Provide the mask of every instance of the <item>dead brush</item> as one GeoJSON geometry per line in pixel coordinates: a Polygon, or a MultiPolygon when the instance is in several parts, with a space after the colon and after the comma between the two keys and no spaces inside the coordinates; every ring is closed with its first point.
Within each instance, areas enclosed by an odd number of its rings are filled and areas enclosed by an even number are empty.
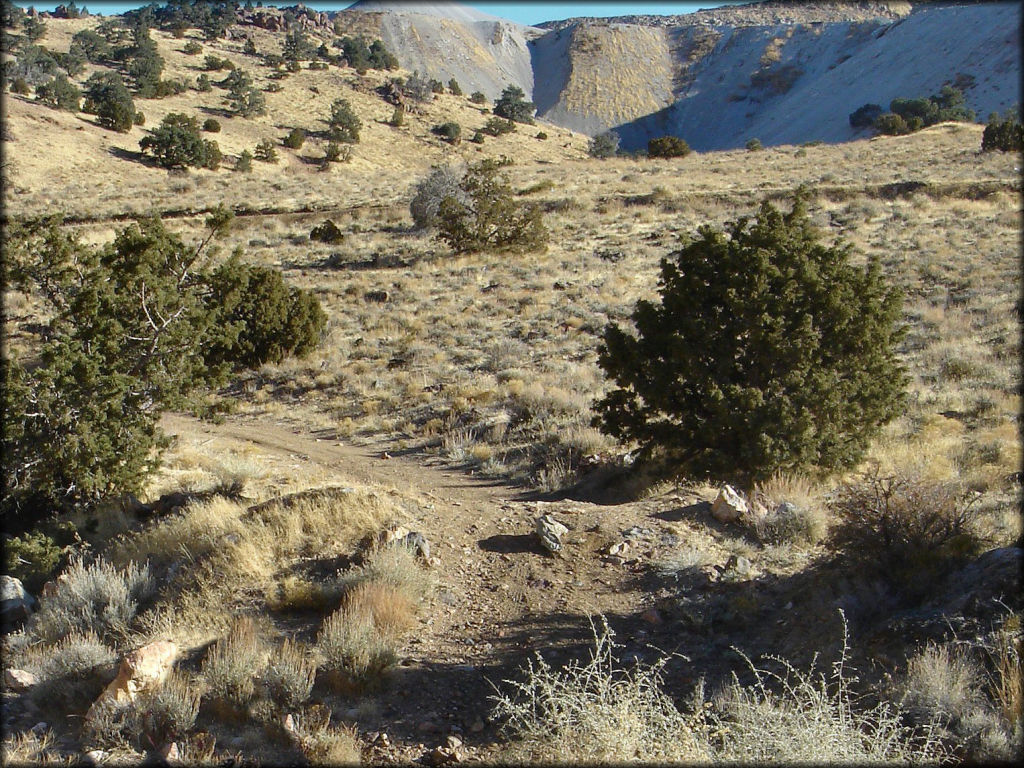
{"type": "Polygon", "coordinates": [[[705,762],[711,757],[704,744],[701,715],[690,716],[680,713],[661,689],[661,671],[667,659],[627,672],[615,668],[613,633],[603,620],[600,629],[592,624],[595,646],[587,663],[573,662],[563,669],[553,669],[540,655],[525,668],[525,680],[504,680],[511,692],[497,691],[491,698],[496,716],[504,720],[504,727],[510,738],[508,758],[518,761],[569,764],[644,762],[705,762]]]}
{"type": "Polygon", "coordinates": [[[883,702],[867,710],[855,709],[856,698],[850,686],[856,680],[845,667],[848,654],[846,620],[843,616],[844,634],[842,651],[829,674],[815,671],[813,663],[809,672],[801,672],[784,659],[771,656],[765,658],[782,668],[779,672],[757,667],[746,655],[738,651],[756,678],[753,685],[743,686],[734,673],[733,680],[714,700],[708,714],[715,760],[729,763],[737,761],[768,764],[821,763],[938,762],[947,756],[938,739],[934,728],[928,725],[913,729],[903,725],[900,710],[883,702]]]}
{"type": "Polygon", "coordinates": [[[34,649],[30,656],[26,658],[26,666],[37,675],[39,682],[32,689],[30,695],[35,702],[45,707],[57,705],[74,710],[84,710],[101,692],[104,686],[114,677],[116,670],[117,654],[100,640],[94,632],[75,632],[64,637],[55,644],[34,649]]]}
{"type": "Polygon", "coordinates": [[[1021,663],[1024,652],[1024,645],[1020,633],[1020,616],[1014,615],[997,635],[995,644],[988,652],[993,668],[988,681],[989,692],[1000,713],[1009,733],[1019,735],[1024,711],[1024,680],[1021,663]]]}

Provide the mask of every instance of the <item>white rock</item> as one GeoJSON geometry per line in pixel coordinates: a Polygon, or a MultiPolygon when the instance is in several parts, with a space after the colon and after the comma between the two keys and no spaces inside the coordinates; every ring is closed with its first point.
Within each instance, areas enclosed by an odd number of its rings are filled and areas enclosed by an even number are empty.
{"type": "Polygon", "coordinates": [[[711,512],[713,517],[721,522],[733,522],[737,520],[743,515],[749,513],[749,506],[736,490],[726,483],[720,490],[718,495],[712,505],[711,512]]]}
{"type": "Polygon", "coordinates": [[[20,692],[25,691],[37,684],[37,679],[35,675],[27,671],[19,669],[7,668],[4,673],[5,684],[11,691],[20,692]]]}

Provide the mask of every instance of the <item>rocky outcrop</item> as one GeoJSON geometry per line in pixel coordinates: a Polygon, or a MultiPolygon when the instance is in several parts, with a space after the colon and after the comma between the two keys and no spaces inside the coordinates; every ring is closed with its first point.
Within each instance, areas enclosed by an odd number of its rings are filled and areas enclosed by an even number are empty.
{"type": "Polygon", "coordinates": [[[18,579],[5,574],[0,576],[0,622],[5,630],[25,620],[35,609],[37,603],[34,597],[26,591],[22,582],[18,579]]]}

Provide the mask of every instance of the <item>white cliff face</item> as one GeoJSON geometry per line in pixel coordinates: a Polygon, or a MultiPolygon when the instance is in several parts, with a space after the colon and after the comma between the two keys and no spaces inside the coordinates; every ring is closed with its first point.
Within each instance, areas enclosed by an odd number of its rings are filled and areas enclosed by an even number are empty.
{"type": "Polygon", "coordinates": [[[1009,3],[921,6],[898,18],[867,18],[759,24],[746,6],[664,23],[639,24],[589,19],[543,29],[515,24],[453,2],[429,3],[365,0],[352,10],[380,13],[381,37],[405,68],[446,83],[454,76],[466,94],[479,90],[494,100],[508,84],[518,85],[537,105],[540,119],[593,135],[612,128],[621,135],[623,149],[645,147],[648,139],[669,134],[683,137],[697,151],[741,147],[753,137],[768,145],[815,141],[840,142],[866,135],[849,126],[848,115],[869,101],[887,109],[891,99],[928,97],[948,83],[959,87],[980,121],[1021,101],[1020,9],[1009,3]]]}

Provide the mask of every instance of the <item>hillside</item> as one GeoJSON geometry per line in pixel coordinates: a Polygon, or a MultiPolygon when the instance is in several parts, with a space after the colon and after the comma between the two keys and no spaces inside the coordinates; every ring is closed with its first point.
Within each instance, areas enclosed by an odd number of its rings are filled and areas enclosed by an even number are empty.
{"type": "MultiPolygon", "coordinates": [[[[826,39],[870,68],[869,47],[912,30],[941,39],[941,19],[893,4],[852,3],[840,19],[832,4],[804,5],[798,27],[783,27],[790,4],[741,9],[749,25],[573,22],[556,31],[514,27],[444,2],[387,13],[371,1],[333,19],[317,12],[291,21],[318,44],[392,25],[394,42],[418,34],[430,62],[449,39],[480,48],[480,69],[464,61],[458,96],[441,70],[420,70],[446,86],[396,115],[394,78],[411,78],[410,69],[360,71],[336,60],[303,59],[295,71],[274,63],[289,30],[283,11],[254,7],[212,41],[197,27],[148,31],[164,64],[161,77],[189,84],[181,94],[133,100],[146,119],[121,133],[99,126],[96,115],[49,108],[31,92],[3,94],[4,251],[45,277],[50,255],[63,267],[65,235],[90,248],[108,245],[143,216],[158,215],[190,255],[208,235],[207,214],[224,204],[236,215],[198,269],[228,265],[230,253],[316,299],[327,323],[310,354],[231,370],[203,415],[164,410],[158,422],[170,444],[138,493],[60,511],[5,545],[2,707],[2,765],[124,764],[215,765],[689,763],[1007,763],[1023,748],[1021,613],[1021,197],[1020,154],[981,151],[983,125],[944,121],[908,135],[770,144],[761,150],[715,149],[676,158],[589,157],[587,133],[554,124],[552,115],[598,131],[593,104],[620,122],[713,89],[712,63],[726,95],[750,79],[737,50],[775,64],[836,61],[826,39]],[[757,485],[752,507],[733,518],[715,506],[724,478],[655,475],[630,446],[594,428],[595,402],[611,389],[598,358],[607,325],[627,327],[639,300],[659,301],[659,265],[705,225],[721,230],[770,202],[786,213],[803,187],[812,236],[824,245],[847,244],[853,268],[875,258],[885,282],[903,291],[897,359],[906,370],[906,399],[855,467],[826,474],[811,469],[781,473],[757,485]],[[517,204],[535,204],[550,239],[523,252],[455,252],[434,227],[417,228],[409,202],[437,165],[461,166],[494,159],[517,204]],[[527,50],[529,72],[561,70],[532,93],[548,114],[505,134],[471,139],[494,115],[469,95],[489,76],[497,89],[527,50]],[[171,112],[219,124],[200,133],[224,153],[214,168],[164,169],[139,146],[171,112]],[[205,57],[225,58],[251,76],[268,112],[243,118],[226,102],[228,69],[209,69],[205,57]],[[325,163],[331,104],[343,97],[363,123],[347,161],[325,163]],[[65,217],[54,236],[18,253],[14,225],[51,215],[65,217]],[[278,157],[243,171],[238,160],[264,140],[278,157]],[[461,142],[449,143],[433,130],[447,121],[461,125],[461,142]],[[16,573],[37,603],[13,598],[16,573]],[[293,128],[307,132],[300,148],[284,145],[293,128]]],[[[4,287],[4,349],[31,371],[50,335],[46,282],[4,287]]],[[[960,35],[978,42],[975,92],[995,98],[1006,74],[988,72],[986,18],[963,11],[960,35]]],[[[47,19],[39,44],[59,54],[100,19],[47,19]]],[[[73,75],[73,83],[128,67],[112,56],[73,75]]],[[[783,99],[746,90],[746,110],[762,97],[766,127],[783,99]]],[[[833,118],[810,110],[800,130],[826,130],[833,118]]],[[[141,277],[139,321],[157,329],[141,277]]],[[[37,416],[29,408],[5,416],[5,426],[37,416]]],[[[114,343],[106,360],[134,362],[114,343]]],[[[108,435],[104,431],[82,442],[84,455],[108,435]]],[[[89,401],[91,378],[72,373],[89,401]]],[[[81,271],[58,275],[76,288],[81,271]]],[[[24,46],[23,28],[4,30],[24,46]]]]}
{"type": "MultiPolygon", "coordinates": [[[[808,4],[770,3],[725,8],[677,17],[580,18],[542,25],[546,31],[460,14],[452,4],[409,6],[398,12],[378,15],[380,34],[406,69],[417,69],[445,82],[451,77],[494,98],[507,83],[520,86],[538,104],[538,114],[556,124],[592,135],[611,128],[620,133],[625,149],[643,148],[649,138],[667,134],[682,136],[697,150],[738,148],[754,137],[766,144],[849,141],[855,135],[847,120],[849,113],[868,101],[887,106],[892,99],[928,96],[950,82],[964,89],[967,104],[982,119],[1019,101],[1020,10],[1011,3],[872,3],[808,4]]],[[[356,5],[356,9],[384,9],[390,4],[356,5]]]]}

